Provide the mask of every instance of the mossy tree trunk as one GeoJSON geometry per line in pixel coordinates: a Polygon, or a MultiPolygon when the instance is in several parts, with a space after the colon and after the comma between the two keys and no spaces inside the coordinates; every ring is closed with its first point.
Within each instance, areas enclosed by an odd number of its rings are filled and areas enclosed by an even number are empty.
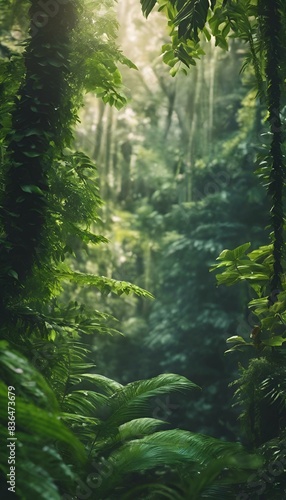
{"type": "Polygon", "coordinates": [[[64,0],[53,3],[54,7],[46,14],[39,6],[38,0],[32,0],[29,12],[30,22],[30,32],[24,56],[26,74],[15,100],[15,105],[12,117],[12,130],[7,139],[7,156],[5,168],[5,184],[1,215],[1,221],[4,231],[4,244],[0,254],[1,280],[7,298],[15,296],[23,286],[26,278],[31,272],[34,264],[39,262],[44,251],[42,237],[48,212],[46,199],[49,188],[49,170],[54,159],[64,145],[68,143],[70,136],[68,125],[72,118],[70,75],[70,37],[76,21],[76,8],[74,0],[64,0]]]}
{"type": "Polygon", "coordinates": [[[282,12],[282,2],[279,0],[260,0],[259,5],[260,20],[264,43],[266,56],[266,66],[265,71],[266,75],[267,93],[268,120],[270,125],[271,143],[268,155],[266,159],[270,172],[269,177],[268,192],[272,200],[271,217],[271,226],[273,229],[273,241],[274,247],[273,252],[274,262],[273,275],[271,283],[271,303],[275,302],[277,294],[281,289],[281,276],[283,272],[282,264],[283,234],[283,225],[284,221],[283,206],[283,186],[285,179],[285,168],[282,149],[283,137],[281,115],[281,86],[284,79],[282,70],[284,53],[282,49],[283,45],[282,40],[283,33],[282,12]]]}

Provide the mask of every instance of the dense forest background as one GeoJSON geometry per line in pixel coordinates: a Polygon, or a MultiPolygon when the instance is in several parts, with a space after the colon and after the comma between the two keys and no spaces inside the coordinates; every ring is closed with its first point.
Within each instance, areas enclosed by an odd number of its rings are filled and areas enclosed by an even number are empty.
{"type": "Polygon", "coordinates": [[[119,0],[0,0],[0,320],[0,441],[0,498],[12,494],[21,500],[142,499],[280,500],[285,493],[286,441],[285,326],[286,322],[285,255],[285,152],[286,11],[282,0],[119,0]]]}
{"type": "Polygon", "coordinates": [[[254,76],[251,70],[240,71],[246,54],[244,44],[233,40],[227,53],[213,44],[205,45],[206,53],[187,74],[179,73],[174,79],[162,63],[161,46],[168,40],[163,16],[155,12],[146,22],[137,3],[130,0],[118,4],[120,31],[119,41],[125,53],[137,66],[139,70],[121,69],[128,103],[121,110],[105,105],[89,94],[77,129],[76,144],[95,160],[98,168],[101,194],[104,204],[101,214],[105,235],[110,241],[108,246],[91,249],[77,249],[74,268],[133,282],[153,292],[156,300],[147,302],[144,298],[105,298],[91,290],[67,288],[65,298],[94,304],[119,319],[118,328],[125,336],[96,338],[93,344],[96,363],[100,372],[124,383],[166,372],[180,373],[203,387],[200,398],[186,398],[178,404],[174,396],[166,412],[175,425],[219,437],[234,438],[237,432],[236,414],[232,408],[231,397],[233,390],[227,386],[237,375],[239,357],[235,354],[225,355],[227,337],[237,334],[249,337],[255,322],[245,307],[250,297],[247,288],[217,288],[214,275],[208,271],[223,248],[233,248],[249,240],[255,247],[267,243],[266,223],[269,208],[264,189],[253,174],[266,110],[255,97],[254,76]]]}

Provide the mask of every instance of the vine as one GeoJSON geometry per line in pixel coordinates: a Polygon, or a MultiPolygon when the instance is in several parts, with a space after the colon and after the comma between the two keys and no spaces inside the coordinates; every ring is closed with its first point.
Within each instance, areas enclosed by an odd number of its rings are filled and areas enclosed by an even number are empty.
{"type": "Polygon", "coordinates": [[[283,207],[283,185],[285,177],[284,171],[282,147],[283,138],[282,134],[281,109],[281,73],[280,69],[281,63],[281,43],[280,38],[282,26],[279,1],[261,0],[259,4],[259,11],[260,17],[266,56],[266,68],[265,68],[267,88],[267,100],[270,128],[272,140],[269,151],[268,162],[270,169],[268,191],[273,203],[271,210],[271,225],[273,229],[273,255],[274,259],[273,268],[273,274],[270,286],[272,293],[281,290],[281,276],[283,272],[282,262],[283,234],[283,224],[284,220],[283,207]]]}
{"type": "Polygon", "coordinates": [[[37,0],[32,0],[29,12],[30,24],[30,37],[27,43],[24,58],[26,75],[17,95],[12,118],[12,129],[7,138],[7,155],[5,168],[4,191],[1,213],[2,224],[4,229],[4,243],[1,257],[2,267],[1,278],[9,295],[17,294],[26,277],[30,274],[34,263],[39,260],[39,255],[44,252],[41,243],[47,212],[46,194],[49,188],[48,173],[50,166],[60,149],[67,144],[70,138],[68,126],[72,118],[70,101],[71,97],[70,78],[70,37],[76,21],[76,7],[73,1],[58,5],[58,13],[52,18],[40,13],[37,0]]]}

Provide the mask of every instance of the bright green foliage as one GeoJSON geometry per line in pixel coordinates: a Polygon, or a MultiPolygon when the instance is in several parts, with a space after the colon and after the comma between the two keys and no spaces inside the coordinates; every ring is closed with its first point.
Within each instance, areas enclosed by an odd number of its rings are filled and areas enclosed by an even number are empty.
{"type": "Polygon", "coordinates": [[[118,65],[120,63],[136,70],[136,66],[126,57],[122,53],[118,47],[117,40],[118,23],[114,9],[114,0],[95,0],[91,2],[84,2],[80,7],[80,16],[78,25],[78,29],[74,37],[74,70],[81,88],[88,92],[92,91],[106,103],[113,105],[119,109],[126,104],[127,99],[123,91],[122,80],[118,65]]]}
{"type": "MultiPolygon", "coordinates": [[[[158,494],[158,498],[166,498],[163,493],[169,490],[169,495],[173,494],[172,498],[176,498],[176,493],[182,483],[182,498],[196,499],[208,494],[208,487],[212,484],[213,488],[217,488],[217,499],[224,491],[224,484],[234,484],[242,481],[246,478],[245,469],[249,475],[250,470],[261,466],[263,462],[261,458],[257,456],[246,455],[241,445],[234,443],[221,442],[213,438],[184,431],[177,430],[156,432],[139,440],[131,440],[120,449],[112,453],[107,463],[113,466],[113,474],[109,485],[110,493],[116,483],[123,484],[119,476],[123,471],[127,474],[145,471],[152,467],[165,466],[172,467],[172,480],[175,484],[163,485],[166,480],[163,475],[160,482],[152,482],[133,489],[124,496],[125,488],[121,489],[123,498],[132,498],[133,494],[143,493],[158,494]],[[175,475],[174,470],[180,465],[182,454],[184,458],[184,466],[175,475]],[[226,471],[224,477],[219,478],[224,468],[226,471]]],[[[147,496],[140,496],[141,499],[147,496]]],[[[235,490],[231,490],[233,495],[235,490]]]]}
{"type": "MultiPolygon", "coordinates": [[[[87,447],[90,456],[93,460],[91,464],[100,466],[107,472],[102,474],[100,482],[95,486],[97,494],[104,498],[111,498],[117,494],[127,499],[133,491],[128,485],[130,474],[141,473],[138,479],[143,491],[150,488],[143,474],[161,470],[163,483],[172,485],[164,471],[170,467],[172,480],[185,480],[188,474],[190,488],[198,494],[217,478],[226,466],[230,474],[221,483],[234,484],[245,480],[247,476],[239,469],[250,470],[261,466],[262,460],[257,456],[247,455],[240,444],[223,442],[209,437],[179,430],[157,431],[166,423],[154,418],[143,417],[150,412],[150,399],[174,390],[191,389],[197,387],[183,377],[171,374],[164,374],[149,380],[138,381],[123,386],[107,378],[93,374],[83,374],[70,378],[73,383],[85,383],[97,390],[75,390],[71,387],[62,404],[63,418],[74,430],[87,447]],[[203,475],[199,482],[196,477],[199,471],[203,475]],[[214,469],[211,475],[209,468],[214,469]]],[[[152,482],[151,491],[156,491],[157,484],[152,482]]],[[[151,475],[153,482],[157,475],[151,475]]]]}
{"type": "MultiPolygon", "coordinates": [[[[93,308],[92,312],[74,301],[62,308],[56,300],[64,280],[97,287],[101,292],[127,295],[132,292],[141,297],[151,297],[150,293],[128,282],[73,271],[64,264],[66,255],[74,253],[79,242],[96,244],[106,242],[105,238],[93,232],[93,225],[98,219],[97,210],[100,204],[94,163],[84,154],[72,151],[72,126],[76,120],[82,92],[92,90],[105,101],[118,107],[125,103],[117,62],[121,62],[129,67],[135,66],[120,53],[115,43],[117,25],[109,11],[114,2],[95,2],[93,6],[97,11],[94,19],[88,4],[72,1],[58,5],[58,14],[41,26],[36,26],[35,19],[39,13],[38,1],[32,0],[23,6],[30,7],[21,26],[25,30],[25,20],[31,20],[24,52],[19,51],[10,61],[1,60],[1,71],[4,112],[1,140],[2,149],[1,236],[3,245],[0,253],[3,294],[1,301],[1,338],[9,338],[10,345],[2,341],[0,355],[2,382],[0,388],[1,410],[1,438],[6,438],[7,387],[12,384],[16,392],[17,438],[17,491],[21,498],[57,499],[78,493],[77,485],[92,473],[93,463],[106,463],[113,470],[112,478],[102,479],[98,492],[101,497],[108,499],[117,494],[128,493],[130,474],[140,472],[144,483],[144,471],[153,474],[167,467],[179,476],[182,466],[191,463],[196,473],[198,465],[207,462],[210,449],[226,459],[220,465],[220,471],[227,464],[237,470],[238,462],[229,462],[229,453],[246,456],[240,445],[220,442],[183,431],[157,431],[163,423],[150,408],[149,399],[169,393],[198,387],[181,375],[166,374],[124,385],[91,372],[95,369],[87,346],[83,341],[83,335],[93,333],[115,333],[103,323],[109,317],[93,308]],[[20,87],[9,83],[14,74],[20,76],[20,87]],[[92,28],[95,20],[95,33],[92,28]]],[[[3,9],[3,25],[12,28],[17,19],[3,9]]],[[[8,474],[6,454],[0,453],[1,478],[8,474]]],[[[260,459],[251,457],[246,466],[250,470],[260,465],[260,459]]]]}
{"type": "Polygon", "coordinates": [[[246,251],[250,249],[251,243],[246,243],[232,250],[223,250],[217,259],[222,262],[213,266],[211,270],[221,269],[223,267],[227,267],[226,271],[221,273],[217,277],[218,284],[230,285],[243,280],[249,281],[254,290],[260,291],[259,286],[264,283],[267,284],[271,271],[271,266],[273,259],[271,261],[271,254],[272,248],[270,245],[266,247],[262,247],[260,252],[256,250],[247,254],[246,251]],[[261,264],[261,258],[263,258],[263,262],[261,264]]]}
{"type": "MultiPolygon", "coordinates": [[[[1,336],[10,339],[10,344],[2,343],[0,357],[3,382],[0,387],[1,411],[1,436],[5,437],[7,386],[12,383],[17,389],[17,412],[18,458],[17,484],[22,498],[69,498],[69,494],[79,496],[80,480],[88,485],[88,494],[95,493],[89,488],[94,472],[94,466],[108,465],[108,475],[99,475],[99,484],[91,486],[102,499],[129,496],[130,480],[138,475],[143,491],[150,476],[159,494],[173,491],[173,481],[180,485],[174,488],[175,494],[196,498],[209,493],[211,487],[224,494],[226,484],[234,494],[237,484],[247,481],[247,471],[259,468],[263,462],[259,457],[250,455],[237,443],[221,442],[203,435],[177,430],[158,431],[163,422],[149,406],[149,399],[196,386],[182,375],[166,374],[124,385],[95,373],[90,350],[83,341],[83,334],[114,332],[102,324],[109,316],[73,302],[62,308],[55,300],[65,279],[81,285],[92,285],[104,293],[128,294],[132,292],[141,297],[151,297],[150,293],[130,283],[71,270],[64,263],[66,256],[74,253],[79,242],[97,244],[107,240],[93,232],[93,223],[98,220],[97,210],[100,205],[94,164],[86,155],[68,150],[72,145],[72,130],[84,90],[93,91],[105,101],[120,108],[127,100],[121,92],[122,84],[117,62],[134,68],[133,64],[121,54],[115,43],[117,26],[113,14],[109,15],[113,1],[80,3],[75,0],[58,5],[59,9],[54,19],[39,27],[34,20],[39,8],[38,0],[31,0],[25,17],[31,21],[24,53],[10,64],[5,58],[1,67],[1,79],[4,107],[2,150],[1,236],[3,245],[0,253],[3,294],[1,305],[1,336]],[[21,74],[20,86],[5,84],[16,74],[21,74]]],[[[170,2],[174,38],[194,37],[190,45],[178,43],[175,56],[192,63],[203,51],[198,45],[199,35],[208,17],[209,4],[203,0],[177,6],[177,2],[170,2]]],[[[169,249],[171,255],[187,251],[188,238],[177,233],[169,249]]],[[[247,247],[226,253],[231,264],[239,262],[247,247]]],[[[12,27],[15,19],[4,6],[2,18],[3,26],[12,27]]],[[[209,227],[208,223],[195,234],[194,247],[199,249],[202,244],[201,233],[209,227]]],[[[3,478],[7,472],[6,457],[2,452],[0,465],[3,478]]],[[[175,210],[172,214],[174,226],[184,218],[175,210]]],[[[154,6],[154,2],[142,2],[146,15],[154,6]]],[[[216,43],[223,46],[220,33],[216,33],[216,43]]],[[[153,198],[159,207],[162,201],[158,194],[153,198]]],[[[9,2],[6,7],[17,6],[19,2],[9,2]]],[[[212,1],[210,6],[213,10],[218,4],[212,1]]],[[[210,247],[210,255],[217,248],[210,247]]]]}
{"type": "MultiPolygon", "coordinates": [[[[172,67],[171,74],[175,75],[180,67],[179,61],[188,67],[196,64],[196,60],[205,53],[201,45],[202,40],[210,41],[212,35],[215,40],[215,45],[225,50],[229,50],[229,37],[236,37],[245,42],[249,42],[251,58],[254,64],[255,70],[261,82],[260,67],[257,57],[256,37],[257,23],[257,3],[250,0],[215,1],[201,0],[188,1],[174,0],[165,1],[161,0],[158,3],[160,8],[166,15],[170,27],[171,43],[163,46],[164,57],[164,61],[172,67]]],[[[142,9],[146,17],[155,6],[157,2],[150,2],[141,0],[142,9]]]]}
{"type": "MultiPolygon", "coordinates": [[[[232,248],[249,240],[255,246],[267,242],[267,235],[263,228],[267,223],[267,206],[263,192],[252,172],[256,151],[254,143],[261,129],[265,112],[255,101],[255,91],[249,89],[253,76],[248,69],[243,76],[239,76],[241,45],[233,45],[230,54],[219,54],[214,61],[216,48],[207,47],[206,57],[190,73],[188,77],[168,78],[167,69],[156,62],[153,93],[140,84],[140,74],[125,72],[124,79],[132,90],[132,101],[125,112],[114,113],[110,147],[115,159],[110,162],[109,171],[114,177],[114,181],[102,172],[100,184],[109,183],[108,205],[104,212],[106,218],[111,211],[111,222],[108,236],[112,243],[104,248],[89,249],[89,267],[97,272],[102,266],[104,274],[113,276],[120,280],[128,279],[154,292],[155,300],[146,302],[128,297],[119,300],[113,296],[101,299],[101,307],[120,319],[125,338],[101,338],[93,344],[98,367],[100,372],[124,382],[156,375],[162,370],[183,374],[204,388],[198,401],[187,398],[182,402],[181,411],[171,411],[174,425],[230,439],[236,437],[235,420],[229,401],[232,392],[226,386],[235,377],[236,364],[233,359],[223,356],[226,338],[244,327],[245,339],[252,332],[245,319],[245,305],[249,298],[245,285],[240,291],[215,288],[215,277],[207,271],[223,248],[232,248]],[[171,124],[168,131],[167,111],[173,110],[165,92],[160,86],[161,79],[165,81],[167,89],[175,98],[171,124]],[[132,152],[132,162],[127,183],[125,176],[126,163],[122,151],[129,147],[132,152]],[[211,89],[209,71],[213,65],[215,73],[213,109],[209,100],[211,89]],[[212,108],[214,124],[208,122],[212,108]],[[137,133],[133,139],[128,138],[134,129],[137,133]],[[196,125],[191,140],[193,121],[196,125]],[[196,104],[195,97],[198,93],[200,98],[196,104]]],[[[92,113],[79,129],[88,128],[86,147],[94,136],[94,131],[89,129],[92,113]]],[[[74,300],[82,296],[78,286],[67,289],[74,300]]],[[[75,264],[83,272],[86,255],[82,253],[75,264]]],[[[88,288],[84,292],[84,300],[92,305],[93,296],[88,288]]],[[[156,25],[157,15],[151,21],[149,37],[153,36],[152,21],[156,25]]],[[[108,130],[104,122],[103,137],[107,136],[108,130]]],[[[144,45],[143,34],[136,44],[144,45]]],[[[104,116],[106,120],[110,115],[107,107],[104,116]]],[[[150,65],[155,58],[151,52],[150,65]]],[[[91,99],[92,110],[95,104],[91,99]]],[[[89,152],[93,151],[91,142],[89,152]]]]}
{"type": "MultiPolygon", "coordinates": [[[[85,455],[84,448],[72,432],[61,422],[60,417],[59,405],[53,392],[45,379],[24,356],[13,350],[7,343],[2,341],[0,348],[0,369],[1,375],[0,398],[0,434],[2,443],[7,443],[7,417],[13,423],[16,415],[16,448],[17,492],[21,499],[35,497],[43,499],[60,499],[60,489],[73,491],[76,476],[71,467],[72,462],[80,467],[84,465],[85,455]],[[8,390],[11,399],[16,404],[10,406],[10,412],[7,416],[8,390]],[[65,456],[68,450],[68,462],[65,456]]],[[[10,471],[7,462],[7,446],[1,448],[0,469],[5,475],[10,471]]],[[[1,492],[5,495],[7,488],[1,492]]]]}
{"type": "MultiPolygon", "coordinates": [[[[273,203],[271,211],[271,223],[273,231],[273,274],[271,278],[271,292],[281,288],[283,232],[283,188],[284,176],[282,142],[282,123],[280,113],[282,108],[281,97],[281,84],[285,77],[282,62],[283,47],[286,41],[284,32],[285,20],[282,1],[275,2],[274,8],[272,3],[267,0],[254,1],[249,0],[235,1],[237,0],[212,2],[201,0],[187,1],[171,0],[161,5],[161,9],[165,10],[171,30],[172,42],[171,46],[164,46],[162,51],[174,52],[175,58],[165,56],[165,62],[173,66],[172,73],[176,74],[175,57],[188,66],[195,63],[195,58],[199,56],[201,41],[199,33],[209,41],[213,35],[216,45],[228,50],[228,38],[238,38],[247,43],[250,55],[248,59],[252,63],[256,78],[256,84],[261,97],[266,99],[269,116],[271,143],[262,159],[262,166],[268,168],[268,176],[267,181],[268,191],[273,203]]],[[[142,10],[147,16],[156,4],[142,1],[142,10]]]]}
{"type": "Polygon", "coordinates": [[[236,403],[241,407],[242,411],[240,417],[242,424],[242,429],[245,436],[250,445],[254,447],[258,447],[277,436],[277,434],[283,435],[285,428],[286,419],[285,400],[285,356],[278,355],[275,353],[267,359],[263,357],[259,359],[252,359],[247,369],[241,368],[241,378],[234,383],[238,387],[236,391],[236,403]]]}
{"type": "MultiPolygon", "coordinates": [[[[103,498],[110,499],[117,491],[121,496],[129,491],[128,478],[131,473],[172,468],[172,478],[185,474],[191,465],[194,484],[198,470],[213,462],[217,462],[216,477],[226,465],[230,469],[256,469],[262,463],[259,457],[249,456],[240,445],[233,443],[224,443],[214,439],[184,431],[157,431],[165,423],[155,418],[145,417],[151,410],[149,399],[174,391],[196,388],[196,386],[183,377],[171,374],[164,374],[153,379],[131,383],[124,387],[111,379],[92,373],[80,373],[88,367],[84,362],[86,349],[77,350],[75,345],[71,351],[72,355],[69,367],[69,376],[65,387],[55,386],[55,382],[64,381],[64,372],[54,368],[49,380],[55,389],[55,394],[41,374],[21,355],[11,350],[7,343],[1,343],[1,377],[3,381],[0,389],[1,409],[1,435],[4,440],[7,436],[7,383],[12,383],[16,394],[17,475],[17,491],[24,500],[33,494],[42,499],[68,497],[76,492],[80,477],[85,478],[92,474],[93,467],[102,464],[110,474],[103,475],[96,492],[103,498]],[[89,389],[76,389],[82,383],[89,389]],[[86,452],[79,440],[85,445],[86,452]],[[63,422],[71,429],[71,433],[63,422]]],[[[206,473],[207,478],[195,487],[199,491],[215,478],[206,473]]],[[[1,471],[7,474],[6,453],[1,456],[1,471]]],[[[236,478],[244,482],[244,475],[240,473],[236,478]]],[[[169,482],[167,476],[163,482],[169,482]]]]}
{"type": "Polygon", "coordinates": [[[278,290],[271,292],[270,282],[273,270],[273,249],[272,245],[264,246],[256,250],[246,253],[250,248],[250,244],[248,243],[233,250],[224,250],[217,259],[220,262],[212,267],[212,270],[218,271],[217,278],[218,284],[232,285],[237,282],[246,281],[254,292],[257,298],[253,298],[249,303],[249,307],[257,319],[257,326],[252,330],[251,339],[247,340],[240,336],[233,336],[228,339],[228,343],[236,344],[227,351],[230,352],[237,349],[241,350],[245,346],[252,346],[266,354],[272,348],[281,348],[286,341],[285,334],[285,299],[286,293],[284,289],[278,295],[278,290]],[[226,268],[222,273],[221,270],[224,267],[226,268]]]}
{"type": "MultiPolygon", "coordinates": [[[[170,392],[197,387],[182,376],[166,374],[148,380],[136,381],[125,386],[97,374],[83,372],[94,366],[85,362],[87,349],[74,342],[68,346],[63,337],[56,342],[56,352],[49,352],[47,369],[40,361],[39,365],[46,379],[21,355],[2,342],[0,355],[2,384],[0,389],[1,409],[1,435],[4,440],[7,436],[7,389],[8,383],[15,387],[17,421],[16,425],[17,445],[17,491],[23,499],[36,494],[39,499],[68,497],[76,492],[81,477],[89,477],[95,466],[102,464],[112,475],[103,476],[96,493],[109,500],[118,491],[120,495],[129,492],[128,477],[131,473],[171,468],[173,478],[181,474],[181,468],[191,464],[196,477],[198,464],[212,461],[211,453],[224,457],[216,469],[218,475],[227,464],[230,469],[244,468],[250,470],[260,466],[261,460],[257,457],[248,456],[239,444],[223,443],[216,440],[184,431],[156,431],[166,423],[147,415],[152,411],[149,400],[170,392]],[[243,455],[243,467],[239,461],[243,455]],[[233,457],[230,463],[228,453],[233,457]]],[[[1,472],[7,473],[7,458],[5,452],[1,457],[1,472]]],[[[41,351],[41,345],[34,342],[33,347],[38,357],[41,351]]],[[[244,482],[244,476],[239,474],[239,480],[244,482]]],[[[163,480],[168,484],[168,477],[163,480]]],[[[205,481],[200,487],[205,487],[205,481]]]]}
{"type": "Polygon", "coordinates": [[[69,271],[65,272],[63,271],[59,273],[60,279],[65,279],[71,282],[74,282],[81,285],[93,285],[97,287],[103,294],[108,294],[112,292],[118,295],[134,293],[140,297],[144,297],[153,298],[152,294],[141,288],[137,286],[127,282],[115,280],[108,278],[74,272],[69,271]]]}
{"type": "MultiPolygon", "coordinates": [[[[3,104],[2,139],[5,167],[2,171],[4,190],[2,196],[2,220],[3,224],[1,274],[4,293],[2,299],[4,308],[9,307],[17,318],[19,331],[23,323],[36,323],[46,336],[50,327],[45,330],[45,320],[37,322],[39,318],[51,316],[45,303],[59,293],[63,279],[75,279],[76,274],[61,266],[67,254],[72,254],[80,242],[96,244],[106,242],[105,238],[94,233],[92,225],[98,221],[98,208],[101,204],[98,192],[96,167],[89,157],[80,152],[74,152],[69,148],[72,138],[70,127],[77,118],[76,111],[81,101],[80,95],[84,89],[92,89],[83,76],[88,78],[96,72],[112,97],[113,90],[119,95],[122,81],[115,76],[118,72],[117,65],[119,61],[131,65],[116,47],[115,41],[117,24],[112,13],[109,20],[104,19],[104,13],[99,9],[96,14],[97,24],[93,23],[94,9],[90,6],[80,6],[81,22],[77,31],[71,28],[79,6],[71,1],[69,6],[62,7],[56,17],[57,24],[48,23],[43,29],[36,30],[32,20],[30,38],[27,43],[24,57],[18,54],[10,61],[2,59],[4,100],[3,104]],[[82,66],[95,54],[109,55],[110,61],[104,68],[107,80],[100,74],[100,64],[95,61],[93,70],[82,66]],[[19,105],[15,107],[13,100],[17,88],[16,83],[20,76],[23,83],[19,90],[19,105]],[[22,310],[23,304],[19,304],[19,293],[25,301],[24,308],[30,308],[28,314],[22,310]],[[43,63],[34,66],[33,61],[35,57],[43,63]],[[80,41],[78,33],[85,33],[80,41]],[[35,300],[35,288],[38,294],[35,300]],[[15,129],[12,134],[11,125],[15,129]]],[[[76,279],[83,284],[95,284],[107,292],[113,289],[117,294],[134,292],[147,295],[138,287],[101,277],[80,275],[76,279]]],[[[7,334],[11,327],[10,318],[6,330],[7,334]]],[[[107,2],[106,8],[111,8],[111,3],[107,2]]],[[[97,92],[95,82],[92,90],[97,92]]],[[[32,19],[34,14],[33,8],[30,13],[32,19]]],[[[60,321],[58,328],[64,326],[60,321]]],[[[70,313],[63,312],[64,317],[70,313]]]]}
{"type": "Polygon", "coordinates": [[[150,380],[133,382],[124,386],[104,377],[93,374],[78,374],[77,378],[97,388],[97,391],[89,390],[69,390],[69,394],[65,396],[62,406],[65,418],[69,424],[76,428],[80,436],[83,430],[82,438],[88,447],[90,454],[104,453],[108,450],[122,445],[123,437],[130,439],[136,435],[143,435],[155,426],[159,426],[163,423],[157,419],[142,420],[143,426],[139,425],[142,417],[147,416],[150,411],[149,398],[177,390],[195,388],[196,386],[183,377],[170,374],[162,375],[150,380]],[[73,423],[73,415],[75,415],[75,419],[73,423]]]}

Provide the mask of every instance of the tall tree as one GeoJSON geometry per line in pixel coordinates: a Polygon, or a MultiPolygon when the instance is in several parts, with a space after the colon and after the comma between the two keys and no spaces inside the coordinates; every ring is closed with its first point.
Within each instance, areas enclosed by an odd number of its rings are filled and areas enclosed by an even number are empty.
{"type": "Polygon", "coordinates": [[[4,193],[1,216],[5,235],[1,258],[3,269],[2,279],[7,285],[7,276],[10,277],[11,285],[3,291],[9,294],[22,285],[25,277],[31,273],[33,263],[40,260],[39,254],[43,252],[43,234],[47,211],[45,192],[49,190],[48,172],[51,164],[62,149],[70,140],[69,130],[72,117],[72,100],[69,76],[71,71],[70,60],[71,32],[75,25],[76,9],[73,2],[57,3],[52,17],[39,10],[38,1],[32,2],[29,13],[31,21],[29,41],[24,55],[25,71],[25,79],[19,90],[18,101],[12,115],[12,129],[8,138],[4,193]]]}

